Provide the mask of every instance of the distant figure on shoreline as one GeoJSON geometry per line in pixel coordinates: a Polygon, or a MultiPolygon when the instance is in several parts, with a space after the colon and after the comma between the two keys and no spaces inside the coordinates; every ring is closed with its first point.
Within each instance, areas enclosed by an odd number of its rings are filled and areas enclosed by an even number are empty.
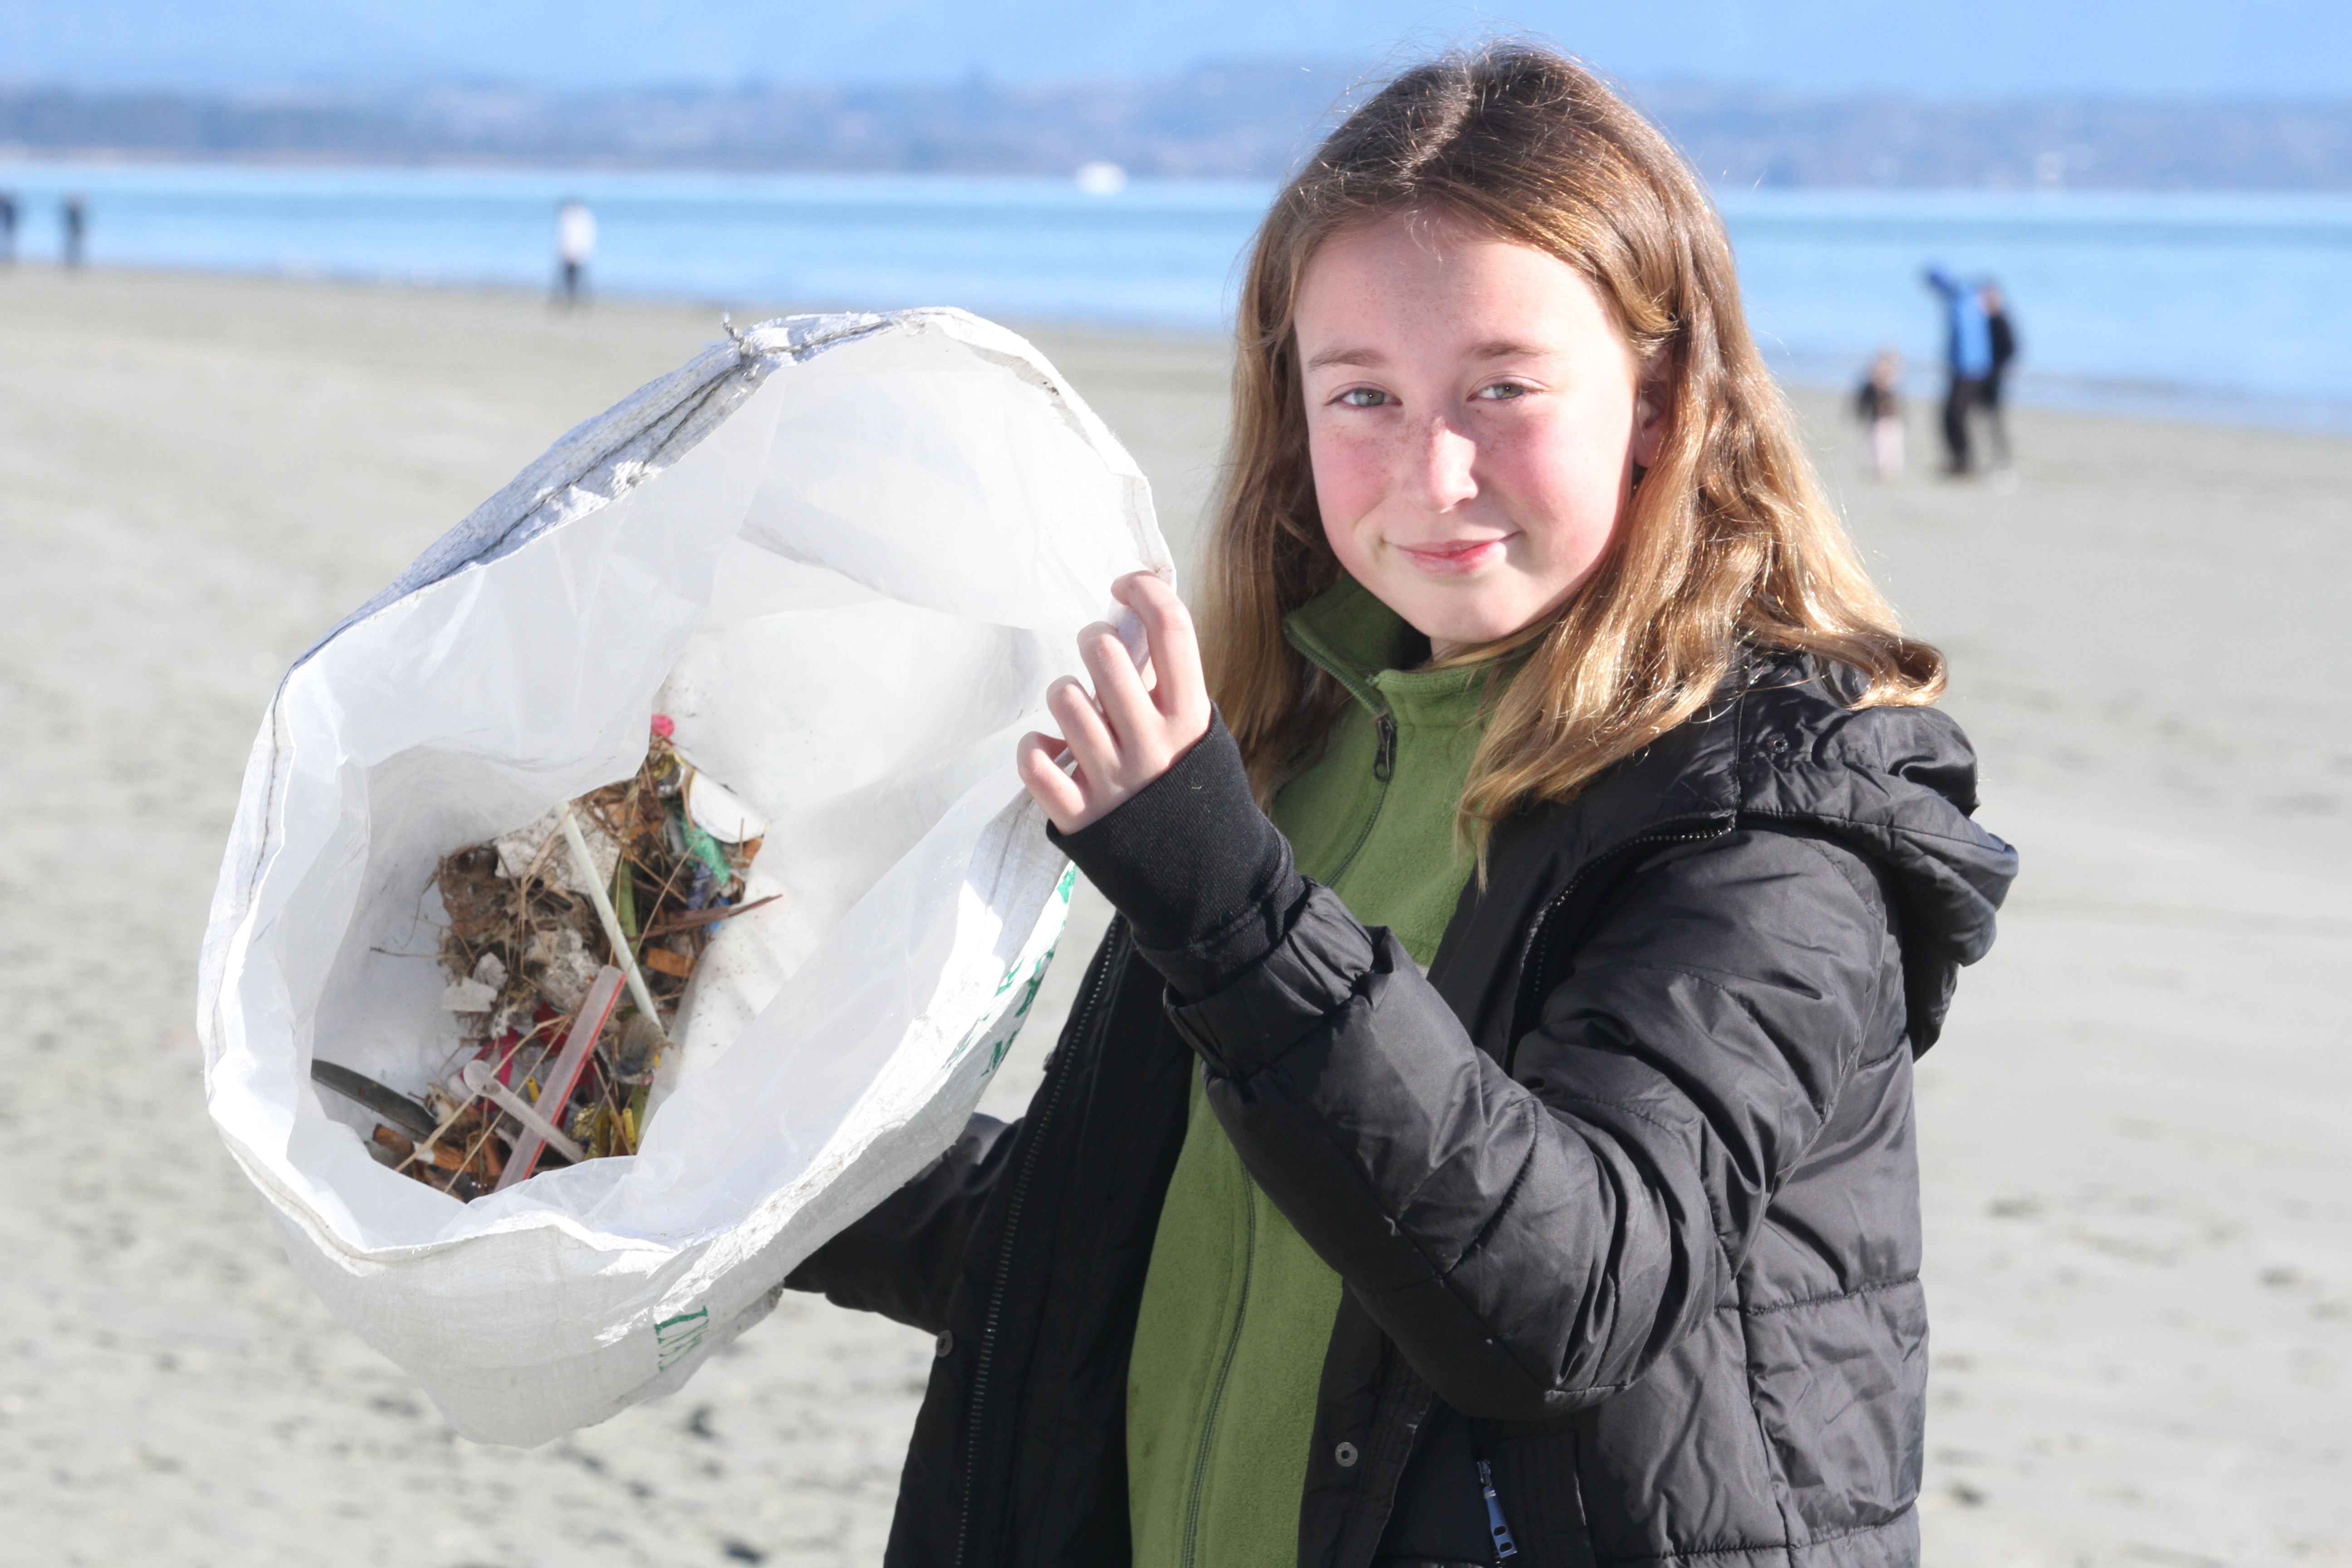
{"type": "Polygon", "coordinates": [[[16,236],[17,222],[17,206],[14,193],[0,191],[0,266],[13,265],[16,259],[16,236]]]}
{"type": "Polygon", "coordinates": [[[1977,289],[1965,285],[1940,266],[1927,268],[1926,281],[1941,298],[1945,305],[1948,386],[1942,415],[1942,431],[1947,455],[1945,472],[1953,477],[1967,476],[1974,468],[1969,417],[1981,397],[1993,366],[1990,328],[1977,289]]]}
{"type": "Polygon", "coordinates": [[[567,310],[577,308],[581,302],[589,262],[593,259],[596,242],[596,224],[592,210],[578,198],[567,198],[560,206],[557,217],[558,291],[560,303],[567,310]]]}
{"type": "Polygon", "coordinates": [[[1999,284],[1988,279],[1979,289],[1979,303],[1987,321],[1990,365],[1982,388],[1981,402],[1996,470],[2007,471],[2012,465],[2002,397],[2005,372],[2018,353],[2018,340],[1999,284]]]}
{"type": "Polygon", "coordinates": [[[63,238],[63,265],[69,269],[77,269],[83,266],[88,217],[85,199],[79,192],[65,195],[61,206],[63,238]]]}
{"type": "Polygon", "coordinates": [[[1900,354],[1891,348],[1878,353],[1855,395],[1855,413],[1865,433],[1864,465],[1866,471],[1882,483],[1899,479],[1904,468],[1905,437],[1900,389],[1902,364],[1900,354]]]}

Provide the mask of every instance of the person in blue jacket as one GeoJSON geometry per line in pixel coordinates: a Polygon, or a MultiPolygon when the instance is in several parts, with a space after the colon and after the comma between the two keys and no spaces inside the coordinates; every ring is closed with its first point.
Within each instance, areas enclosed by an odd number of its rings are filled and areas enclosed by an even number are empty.
{"type": "Polygon", "coordinates": [[[1990,327],[1978,289],[1960,281],[1941,266],[1928,268],[1925,281],[1941,297],[1946,311],[1946,353],[1948,380],[1941,423],[1947,453],[1946,473],[1956,476],[1970,473],[1974,466],[1969,417],[1981,399],[1994,366],[1990,327]]]}

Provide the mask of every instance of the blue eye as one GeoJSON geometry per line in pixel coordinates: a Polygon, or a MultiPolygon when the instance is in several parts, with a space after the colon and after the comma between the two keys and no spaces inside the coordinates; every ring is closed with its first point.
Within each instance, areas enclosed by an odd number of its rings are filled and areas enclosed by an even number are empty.
{"type": "Polygon", "coordinates": [[[1361,407],[1380,406],[1389,401],[1388,395],[1379,389],[1360,387],[1350,389],[1340,395],[1339,401],[1349,406],[1361,407]]]}
{"type": "Polygon", "coordinates": [[[1528,390],[1523,384],[1504,383],[1484,388],[1475,395],[1496,401],[1517,399],[1525,395],[1528,390]]]}

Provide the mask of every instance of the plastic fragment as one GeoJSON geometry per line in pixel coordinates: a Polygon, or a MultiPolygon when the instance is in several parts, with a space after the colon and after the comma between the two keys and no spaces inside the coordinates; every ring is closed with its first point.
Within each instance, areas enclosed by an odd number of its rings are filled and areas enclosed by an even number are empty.
{"type": "MultiPolygon", "coordinates": [[[[573,1024],[561,1056],[549,1074],[541,1097],[552,1110],[568,1102],[590,1051],[617,1003],[624,980],[621,972],[608,964],[600,973],[573,1024]]],[[[496,1188],[499,1192],[528,1178],[547,1143],[536,1131],[524,1134],[506,1165],[496,1188]]]]}
{"type": "Polygon", "coordinates": [[[578,1164],[587,1157],[585,1150],[514,1091],[499,1082],[480,1060],[467,1062],[462,1070],[462,1079],[469,1089],[488,1099],[515,1118],[525,1129],[537,1134],[571,1162],[578,1164]]]}
{"type": "Polygon", "coordinates": [[[684,802],[688,820],[711,839],[730,844],[741,844],[760,838],[765,832],[768,821],[733,793],[709,776],[698,772],[691,774],[685,786],[684,802]]]}
{"type": "Polygon", "coordinates": [[[437,1122],[426,1108],[371,1078],[341,1065],[315,1058],[311,1065],[312,1080],[362,1106],[383,1120],[421,1137],[434,1133],[437,1122]]]}
{"type": "MultiPolygon", "coordinates": [[[[659,1021],[659,1012],[636,963],[629,938],[604,889],[591,881],[590,895],[616,959],[642,1014],[659,1021]]],[[[572,805],[568,802],[560,809],[561,825],[583,879],[592,879],[595,867],[572,805]]]]}
{"type": "Polygon", "coordinates": [[[691,816],[684,822],[684,836],[688,853],[707,868],[715,880],[723,882],[734,874],[724,849],[718,839],[691,816]]]}
{"type": "Polygon", "coordinates": [[[439,1003],[443,1010],[457,1013],[487,1013],[495,1005],[498,996],[498,987],[480,979],[470,978],[451,983],[445,990],[439,1003]]]}

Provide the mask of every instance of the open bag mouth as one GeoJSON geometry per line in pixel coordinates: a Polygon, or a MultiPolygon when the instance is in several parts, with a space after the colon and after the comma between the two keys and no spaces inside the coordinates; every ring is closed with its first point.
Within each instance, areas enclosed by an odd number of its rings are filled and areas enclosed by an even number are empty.
{"type": "MultiPolygon", "coordinates": [[[[204,950],[200,1006],[211,1113],[270,1205],[298,1266],[344,1318],[420,1376],[461,1426],[498,1436],[580,1424],[564,1398],[528,1419],[487,1418],[419,1365],[484,1372],[593,1358],[692,1307],[707,1330],[751,1311],[795,1261],[930,1160],[955,1135],[1024,1011],[1066,911],[1070,882],[1011,765],[1016,736],[1041,722],[1046,685],[1077,668],[1074,641],[1124,572],[1171,570],[1139,471],[1040,355],[1013,334],[958,311],[793,319],[749,331],[572,433],[307,655],[283,680],[255,746],[204,950]],[[317,1059],[412,1096],[451,1076],[465,1030],[440,954],[450,915],[433,880],[445,858],[542,820],[553,806],[639,773],[657,712],[679,757],[763,832],[730,894],[744,910],[712,930],[668,1021],[673,1056],[634,1157],[586,1158],[464,1204],[372,1158],[374,1113],[310,1081],[317,1059]],[[563,1321],[517,1299],[562,1287],[563,1321]]],[[[659,1347],[630,1382],[592,1378],[604,1405],[690,1356],[659,1347]]]]}

